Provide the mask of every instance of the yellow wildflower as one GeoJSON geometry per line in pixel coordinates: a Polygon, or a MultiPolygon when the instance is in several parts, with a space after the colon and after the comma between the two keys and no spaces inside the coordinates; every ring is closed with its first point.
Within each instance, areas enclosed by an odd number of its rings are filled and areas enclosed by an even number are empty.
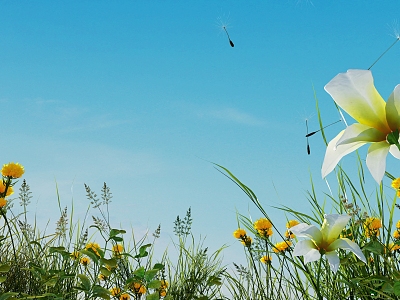
{"type": "Polygon", "coordinates": [[[244,246],[249,247],[251,246],[252,242],[252,238],[247,236],[243,238],[242,238],[241,242],[244,246]]]}
{"type": "Polygon", "coordinates": [[[273,234],[272,229],[272,224],[268,219],[264,218],[261,218],[255,222],[254,223],[254,227],[262,237],[268,237],[272,235],[273,234]]]}
{"type": "Polygon", "coordinates": [[[291,239],[295,238],[295,236],[291,231],[287,230],[285,232],[285,236],[287,239],[291,239]]]}
{"type": "Polygon", "coordinates": [[[126,293],[125,293],[120,296],[120,300],[129,300],[130,299],[130,295],[126,293]]]}
{"type": "Polygon", "coordinates": [[[121,293],[121,289],[118,287],[114,287],[110,289],[111,294],[112,296],[116,296],[121,293]]]}
{"type": "Polygon", "coordinates": [[[4,164],[2,169],[1,172],[4,177],[19,178],[24,174],[24,167],[18,163],[15,163],[11,162],[7,164],[4,164]]]}
{"type": "Polygon", "coordinates": [[[167,293],[166,290],[162,289],[159,291],[159,296],[161,297],[165,297],[167,293]]]}
{"type": "Polygon", "coordinates": [[[164,280],[161,280],[161,288],[166,289],[169,285],[168,281],[164,280]]]}
{"type": "Polygon", "coordinates": [[[289,220],[286,224],[286,228],[289,229],[292,227],[297,225],[300,224],[299,221],[295,220],[289,220]]]}
{"type": "Polygon", "coordinates": [[[246,231],[244,229],[240,229],[240,228],[236,230],[235,230],[233,234],[234,237],[238,239],[239,239],[246,236],[246,231]]]}
{"type": "Polygon", "coordinates": [[[78,251],[73,251],[70,255],[71,259],[75,259],[74,260],[78,258],[79,258],[80,254],[78,251]]]}
{"type": "Polygon", "coordinates": [[[284,241],[282,242],[276,243],[274,247],[273,246],[273,251],[276,253],[283,252],[287,250],[292,244],[292,242],[288,241],[284,241]]]}
{"type": "Polygon", "coordinates": [[[100,249],[100,245],[96,243],[88,243],[85,248],[87,250],[91,249],[97,256],[101,256],[100,255],[98,251],[100,249]]]}
{"type": "Polygon", "coordinates": [[[392,250],[392,252],[400,249],[400,245],[396,244],[392,242],[393,243],[389,243],[388,248],[391,252],[392,250]]]}
{"type": "Polygon", "coordinates": [[[146,293],[146,289],[144,285],[142,283],[138,282],[134,282],[131,286],[132,291],[136,294],[144,294],[146,293]]]}
{"type": "Polygon", "coordinates": [[[83,257],[80,259],[80,263],[86,267],[89,265],[90,261],[91,260],[87,257],[83,257]]]}
{"type": "Polygon", "coordinates": [[[114,256],[119,257],[117,258],[121,257],[121,253],[123,252],[123,246],[121,244],[117,244],[113,246],[112,249],[114,256]]]}
{"type": "Polygon", "coordinates": [[[271,263],[272,259],[273,258],[269,255],[261,257],[260,261],[265,264],[266,263],[271,263]]]}
{"type": "Polygon", "coordinates": [[[400,178],[397,178],[393,180],[391,184],[392,187],[397,190],[400,188],[400,178]]]}
{"type": "Polygon", "coordinates": [[[107,280],[107,276],[101,273],[98,275],[98,278],[102,281],[103,281],[107,280]]]}
{"type": "MultiPolygon", "coordinates": [[[[9,186],[7,190],[6,196],[9,196],[13,194],[14,193],[13,188],[12,186],[9,186]]],[[[0,194],[4,194],[5,190],[5,186],[4,184],[0,182],[0,194]]]]}
{"type": "Polygon", "coordinates": [[[400,219],[396,224],[396,228],[399,229],[400,229],[400,219]]]}
{"type": "Polygon", "coordinates": [[[7,200],[3,199],[5,198],[0,198],[0,208],[4,207],[7,203],[7,200]]]}
{"type": "Polygon", "coordinates": [[[382,227],[382,223],[380,219],[374,217],[370,217],[366,219],[364,223],[364,228],[366,237],[379,236],[380,233],[378,229],[382,227]]]}
{"type": "Polygon", "coordinates": [[[396,239],[400,239],[400,232],[398,229],[393,232],[393,237],[396,239]]]}

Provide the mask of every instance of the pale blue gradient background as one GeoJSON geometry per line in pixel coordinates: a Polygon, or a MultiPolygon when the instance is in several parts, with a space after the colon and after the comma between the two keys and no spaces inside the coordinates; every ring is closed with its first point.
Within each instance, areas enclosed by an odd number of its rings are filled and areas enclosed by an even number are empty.
{"type": "MultiPolygon", "coordinates": [[[[37,215],[39,221],[54,226],[59,216],[56,192],[57,181],[62,204],[70,209],[73,198],[76,219],[82,217],[89,202],[85,199],[84,182],[99,194],[104,180],[109,186],[114,196],[111,206],[113,227],[133,228],[141,234],[148,228],[152,233],[161,222],[162,230],[161,249],[169,243],[173,234],[173,222],[178,214],[183,217],[188,208],[192,207],[194,236],[207,236],[205,244],[214,249],[225,243],[235,245],[226,250],[225,258],[228,262],[241,256],[241,245],[233,239],[232,232],[237,226],[235,209],[256,219],[261,216],[238,188],[214,169],[209,160],[228,168],[255,192],[278,226],[284,227],[285,219],[280,212],[270,207],[284,205],[306,212],[310,210],[305,196],[311,172],[322,202],[327,188],[319,174],[325,147],[319,134],[310,138],[312,155],[306,154],[305,118],[309,118],[310,130],[318,129],[313,88],[318,96],[324,123],[337,121],[339,116],[329,96],[323,89],[324,85],[338,73],[354,68],[366,69],[395,39],[400,8],[399,1],[287,1],[0,1],[0,102],[2,109],[2,163],[17,161],[26,167],[25,178],[34,193],[29,213],[37,215]],[[231,48],[217,18],[224,20],[235,47],[231,48]]],[[[388,52],[372,69],[377,88],[385,100],[400,81],[400,43],[388,52]]],[[[337,124],[326,130],[327,138],[332,138],[345,125],[337,124]]],[[[355,166],[354,154],[343,161],[351,167],[355,166]]],[[[389,158],[390,168],[396,170],[396,160],[389,158]]],[[[367,172],[372,188],[377,187],[367,172]]]]}

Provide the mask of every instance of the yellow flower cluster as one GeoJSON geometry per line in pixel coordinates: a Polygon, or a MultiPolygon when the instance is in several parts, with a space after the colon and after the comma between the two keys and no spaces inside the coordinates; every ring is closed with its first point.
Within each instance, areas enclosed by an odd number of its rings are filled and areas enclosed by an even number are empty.
{"type": "MultiPolygon", "coordinates": [[[[9,196],[13,194],[14,192],[14,191],[12,186],[8,186],[6,195],[4,196],[9,196]]],[[[4,195],[6,187],[3,183],[0,183],[0,194],[3,194],[4,195]]]]}
{"type": "Polygon", "coordinates": [[[123,246],[121,244],[117,244],[112,247],[112,249],[113,255],[117,258],[121,258],[121,254],[123,253],[123,246]]]}
{"type": "Polygon", "coordinates": [[[5,198],[0,198],[0,208],[4,207],[7,203],[7,199],[6,201],[5,198]]]}
{"type": "Polygon", "coordinates": [[[1,172],[4,177],[16,178],[20,178],[24,173],[24,167],[18,163],[11,162],[7,164],[4,164],[2,169],[1,172]]]}
{"type": "Polygon", "coordinates": [[[159,296],[161,297],[165,297],[167,293],[166,289],[167,289],[169,284],[168,283],[166,280],[161,280],[161,285],[159,289],[159,296]]]}
{"type": "Polygon", "coordinates": [[[238,239],[240,239],[242,244],[247,247],[250,247],[252,242],[252,241],[251,237],[248,237],[245,230],[240,228],[233,232],[233,236],[238,239]]]}
{"type": "Polygon", "coordinates": [[[138,295],[142,295],[146,293],[146,288],[142,283],[138,282],[133,282],[130,287],[133,292],[138,295]]]}
{"type": "Polygon", "coordinates": [[[84,266],[87,267],[90,263],[90,259],[87,257],[83,257],[80,259],[80,263],[84,266]]]}
{"type": "Polygon", "coordinates": [[[391,184],[391,185],[396,191],[397,196],[400,197],[400,178],[397,178],[393,180],[391,184]]]}
{"type": "Polygon", "coordinates": [[[398,250],[400,249],[400,245],[396,244],[392,242],[390,244],[389,242],[388,249],[393,252],[398,250]]]}
{"type": "Polygon", "coordinates": [[[375,217],[368,217],[364,222],[364,229],[366,237],[375,237],[379,236],[380,233],[379,230],[382,226],[382,224],[381,220],[375,217]]]}
{"type": "Polygon", "coordinates": [[[121,293],[121,289],[118,287],[114,287],[110,289],[111,294],[112,296],[116,296],[121,293]]]}
{"type": "Polygon", "coordinates": [[[272,229],[272,224],[268,219],[264,218],[261,218],[255,222],[254,223],[254,227],[257,231],[260,236],[267,238],[273,234],[272,229]]]}
{"type": "Polygon", "coordinates": [[[286,228],[289,229],[292,227],[296,226],[296,225],[300,224],[299,221],[295,220],[289,220],[286,224],[286,228]]]}
{"type": "Polygon", "coordinates": [[[130,295],[126,293],[125,293],[120,296],[120,300],[129,300],[130,299],[130,295]]]}
{"type": "Polygon", "coordinates": [[[267,263],[271,263],[272,259],[273,258],[269,255],[267,255],[262,257],[261,257],[260,261],[265,264],[267,263]]]}
{"type": "Polygon", "coordinates": [[[89,249],[93,251],[96,255],[100,257],[100,255],[98,251],[99,249],[100,251],[100,245],[96,243],[88,243],[85,248],[85,250],[89,250],[89,249]]]}
{"type": "Polygon", "coordinates": [[[276,243],[273,248],[272,250],[276,253],[283,252],[289,249],[289,248],[292,244],[292,242],[290,241],[284,241],[282,242],[276,243]]]}

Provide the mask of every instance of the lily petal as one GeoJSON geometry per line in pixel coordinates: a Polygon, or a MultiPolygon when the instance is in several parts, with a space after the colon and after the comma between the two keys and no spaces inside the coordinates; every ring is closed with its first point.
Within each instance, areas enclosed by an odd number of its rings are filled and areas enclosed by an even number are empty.
{"type": "Polygon", "coordinates": [[[330,251],[332,252],[327,252],[325,255],[327,259],[331,269],[334,272],[332,273],[336,273],[339,267],[340,263],[339,257],[338,256],[336,252],[337,251],[330,251]]]}
{"type": "Polygon", "coordinates": [[[315,244],[310,240],[302,240],[304,241],[299,241],[296,245],[293,251],[293,256],[304,256],[304,263],[312,262],[317,260],[321,258],[321,254],[320,253],[316,248],[315,244]]]}
{"type": "Polygon", "coordinates": [[[333,171],[333,170],[341,159],[341,158],[357,149],[367,143],[362,141],[345,144],[336,146],[338,141],[342,136],[345,130],[343,130],[333,139],[329,143],[326,150],[325,156],[321,170],[321,174],[324,179],[329,173],[333,171]]]}
{"type": "Polygon", "coordinates": [[[386,120],[385,102],[375,88],[371,71],[367,70],[349,70],[345,73],[341,73],[336,76],[325,86],[325,90],[331,95],[335,102],[351,116],[360,123],[376,128],[381,131],[386,132],[388,131],[389,127],[386,120]]]}
{"type": "Polygon", "coordinates": [[[377,183],[380,184],[385,172],[386,166],[386,158],[390,148],[390,145],[385,141],[382,142],[374,143],[369,147],[366,159],[366,163],[369,170],[371,174],[377,183]]]}
{"type": "Polygon", "coordinates": [[[341,145],[346,144],[357,142],[378,142],[386,140],[386,134],[370,126],[358,123],[356,123],[347,127],[344,131],[342,137],[338,140],[337,145],[341,145]]]}
{"type": "Polygon", "coordinates": [[[392,93],[389,98],[386,104],[386,115],[387,121],[389,126],[392,130],[393,131],[400,128],[400,85],[397,85],[392,93]]]}
{"type": "Polygon", "coordinates": [[[330,244],[337,239],[341,232],[346,226],[351,217],[349,215],[331,214],[329,215],[325,215],[323,224],[321,230],[321,232],[323,236],[324,241],[328,244],[330,244]]]}
{"type": "Polygon", "coordinates": [[[332,251],[336,249],[341,249],[348,250],[354,253],[359,259],[365,263],[367,263],[366,259],[364,255],[359,247],[356,243],[352,241],[347,238],[339,238],[330,245],[328,249],[332,251]]]}
{"type": "Polygon", "coordinates": [[[311,238],[314,242],[318,244],[319,243],[323,240],[323,237],[320,230],[315,226],[313,225],[309,225],[305,223],[302,223],[297,225],[290,228],[290,231],[298,237],[306,237],[311,238]]]}
{"type": "Polygon", "coordinates": [[[395,158],[400,159],[400,152],[396,145],[390,145],[390,149],[389,151],[395,158]]]}

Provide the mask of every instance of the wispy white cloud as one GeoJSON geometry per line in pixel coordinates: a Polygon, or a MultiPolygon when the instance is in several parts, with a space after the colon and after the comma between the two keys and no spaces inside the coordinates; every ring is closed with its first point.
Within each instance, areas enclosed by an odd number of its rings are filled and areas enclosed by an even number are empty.
{"type": "Polygon", "coordinates": [[[261,126],[266,125],[266,121],[256,117],[246,112],[240,111],[234,108],[223,108],[219,109],[205,110],[197,114],[201,117],[210,117],[216,119],[224,120],[224,121],[253,126],[261,126]]]}

